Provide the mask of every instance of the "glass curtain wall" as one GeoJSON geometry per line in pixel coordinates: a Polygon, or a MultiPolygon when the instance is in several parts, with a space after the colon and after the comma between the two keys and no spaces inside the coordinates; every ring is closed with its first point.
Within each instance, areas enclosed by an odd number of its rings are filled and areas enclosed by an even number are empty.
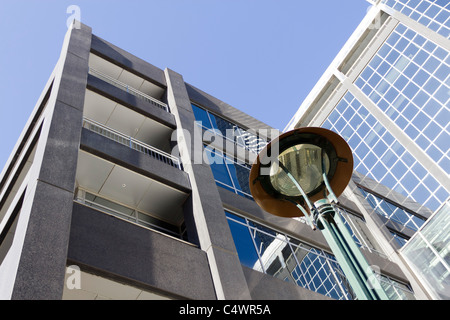
{"type": "Polygon", "coordinates": [[[386,127],[381,124],[351,93],[347,92],[325,121],[322,126],[338,133],[347,141],[353,152],[355,170],[410,198],[434,211],[446,200],[449,194],[434,178],[410,153],[403,145],[399,143],[386,127]]]}
{"type": "Polygon", "coordinates": [[[400,224],[416,232],[425,223],[426,219],[418,216],[409,211],[395,205],[394,203],[375,195],[360,187],[358,188],[375,211],[379,215],[384,217],[387,219],[395,221],[400,224]]]}
{"type": "Polygon", "coordinates": [[[426,0],[383,0],[382,3],[402,13],[425,26],[438,33],[446,38],[450,38],[450,4],[448,0],[436,0],[432,1],[426,0]]]}
{"type": "MultiPolygon", "coordinates": [[[[333,255],[320,249],[311,246],[276,230],[271,229],[245,218],[241,217],[230,212],[225,212],[235,244],[241,264],[254,270],[268,274],[281,280],[295,284],[304,288],[338,300],[348,300],[355,299],[350,286],[338,263],[333,255]]],[[[383,275],[379,275],[382,284],[391,300],[414,299],[414,295],[408,286],[383,275]]]]}
{"type": "Polygon", "coordinates": [[[417,274],[420,277],[428,284],[428,288],[436,299],[450,300],[450,203],[447,201],[440,210],[430,217],[427,223],[404,246],[401,251],[402,255],[405,257],[417,274]]]}

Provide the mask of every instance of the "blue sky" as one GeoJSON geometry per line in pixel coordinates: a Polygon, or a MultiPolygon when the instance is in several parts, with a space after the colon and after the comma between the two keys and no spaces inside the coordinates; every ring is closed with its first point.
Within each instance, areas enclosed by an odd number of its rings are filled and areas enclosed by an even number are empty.
{"type": "Polygon", "coordinates": [[[22,131],[59,57],[63,39],[67,30],[66,23],[71,16],[66,10],[71,4],[80,7],[81,21],[93,28],[93,33],[162,69],[169,68],[183,75],[185,81],[281,131],[363,18],[370,4],[364,0],[257,0],[91,0],[87,1],[43,0],[0,0],[0,96],[0,171],[2,170],[22,131]]]}

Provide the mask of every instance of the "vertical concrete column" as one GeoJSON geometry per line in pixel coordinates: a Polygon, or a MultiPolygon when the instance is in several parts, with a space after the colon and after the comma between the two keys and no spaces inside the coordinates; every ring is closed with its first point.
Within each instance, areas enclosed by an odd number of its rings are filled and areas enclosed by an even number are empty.
{"type": "Polygon", "coordinates": [[[177,123],[177,141],[178,147],[185,171],[189,174],[192,190],[190,206],[185,205],[185,220],[188,228],[195,227],[196,233],[195,237],[201,249],[206,252],[216,292],[217,299],[251,299],[250,294],[223,208],[219,193],[210,167],[203,159],[203,147],[200,128],[195,124],[195,119],[184,81],[181,75],[167,68],[165,72],[168,89],[168,103],[171,111],[174,115],[177,123]]]}
{"type": "Polygon", "coordinates": [[[67,32],[60,58],[54,72],[54,79],[52,91],[44,113],[43,127],[37,146],[36,154],[27,188],[27,193],[19,220],[23,241],[11,299],[61,299],[63,291],[74,191],[78,152],[81,134],[83,106],[87,80],[89,55],[91,39],[91,29],[81,24],[80,28],[73,27],[67,32]]]}

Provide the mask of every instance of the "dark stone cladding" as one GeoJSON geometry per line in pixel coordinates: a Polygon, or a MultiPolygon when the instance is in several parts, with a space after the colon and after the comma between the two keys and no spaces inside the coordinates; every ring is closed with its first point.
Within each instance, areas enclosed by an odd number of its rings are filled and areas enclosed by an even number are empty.
{"type": "Polygon", "coordinates": [[[282,280],[269,275],[258,272],[243,266],[243,271],[253,300],[327,300],[334,300],[326,296],[282,280]]]}
{"type": "Polygon", "coordinates": [[[87,85],[87,89],[99,94],[145,116],[157,121],[173,129],[177,128],[174,117],[171,113],[129,93],[92,75],[88,75],[87,85]]]}
{"type": "Polygon", "coordinates": [[[121,166],[170,186],[184,192],[190,193],[191,189],[188,174],[182,170],[174,167],[145,154],[130,148],[115,141],[83,128],[80,144],[81,149],[121,166]]]}
{"type": "Polygon", "coordinates": [[[73,202],[73,208],[68,255],[68,260],[72,263],[78,265],[83,270],[93,270],[95,274],[108,277],[134,286],[181,299],[208,300],[216,299],[208,264],[206,253],[198,248],[189,244],[136,225],[80,204],[73,202]],[[188,275],[185,270],[189,270],[188,275]]]}
{"type": "Polygon", "coordinates": [[[41,155],[42,166],[31,170],[39,170],[37,181],[29,181],[21,213],[29,217],[11,299],[15,300],[46,299],[61,299],[63,292],[69,234],[72,211],[73,192],[75,184],[78,151],[81,134],[82,115],[87,82],[88,60],[91,38],[91,28],[83,25],[78,29],[71,29],[66,43],[67,47],[63,49],[57,70],[61,70],[61,73],[56,73],[49,100],[55,105],[46,107],[54,109],[51,117],[47,114],[39,140],[36,153],[41,155]]]}

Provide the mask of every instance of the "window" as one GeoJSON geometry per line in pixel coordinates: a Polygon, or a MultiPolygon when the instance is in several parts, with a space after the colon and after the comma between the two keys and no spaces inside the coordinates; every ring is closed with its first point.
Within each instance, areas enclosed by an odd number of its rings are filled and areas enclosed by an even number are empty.
{"type": "Polygon", "coordinates": [[[387,200],[375,195],[360,187],[358,188],[365,198],[375,211],[378,214],[388,219],[391,219],[412,230],[416,231],[425,223],[426,219],[418,216],[404,209],[397,206],[393,203],[388,201],[387,200]]]}
{"type": "Polygon", "coordinates": [[[251,167],[250,165],[240,162],[218,150],[212,148],[208,146],[205,146],[205,152],[206,154],[217,185],[234,192],[249,199],[253,199],[249,187],[249,178],[251,167]]]}
{"type": "MultiPolygon", "coordinates": [[[[256,271],[264,273],[285,281],[338,300],[349,300],[354,299],[354,295],[344,274],[334,256],[320,249],[311,246],[287,235],[247,219],[226,211],[226,215],[235,244],[241,264],[256,271]]],[[[378,273],[381,283],[391,300],[414,299],[414,295],[408,286],[378,273]]]]}
{"type": "Polygon", "coordinates": [[[346,279],[334,256],[316,248],[310,246],[288,236],[247,219],[237,216],[227,211],[226,214],[240,260],[243,265],[254,270],[268,274],[287,282],[292,283],[335,299],[344,300],[352,299],[351,290],[348,286],[346,279]]]}

